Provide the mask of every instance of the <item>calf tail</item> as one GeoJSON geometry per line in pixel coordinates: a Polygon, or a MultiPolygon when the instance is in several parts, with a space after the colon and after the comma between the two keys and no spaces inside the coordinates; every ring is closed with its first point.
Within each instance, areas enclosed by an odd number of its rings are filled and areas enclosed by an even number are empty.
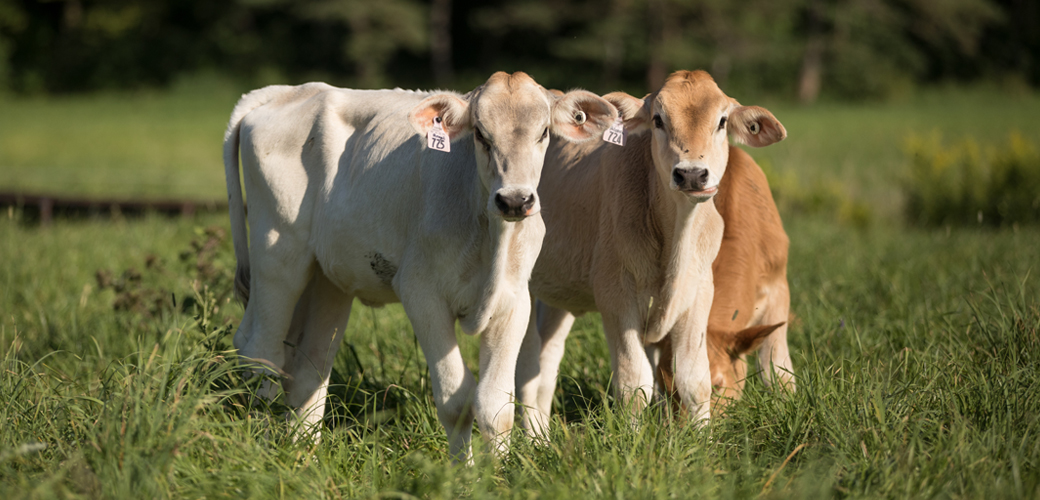
{"type": "Polygon", "coordinates": [[[223,157],[228,192],[229,212],[233,242],[237,263],[235,278],[235,295],[244,305],[248,302],[250,286],[249,252],[246,214],[246,210],[240,178],[239,159],[240,129],[241,121],[252,111],[288,91],[292,87],[286,86],[270,86],[244,94],[233,110],[224,136],[223,157]]]}

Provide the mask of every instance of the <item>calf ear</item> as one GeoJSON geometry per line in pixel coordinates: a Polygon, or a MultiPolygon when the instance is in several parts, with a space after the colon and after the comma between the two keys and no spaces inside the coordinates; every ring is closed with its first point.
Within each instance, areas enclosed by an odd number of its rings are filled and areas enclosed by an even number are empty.
{"type": "Polygon", "coordinates": [[[618,116],[617,111],[608,101],[590,92],[576,89],[557,98],[552,106],[552,131],[557,135],[573,142],[581,142],[600,137],[611,126],[618,116]]]}
{"type": "Polygon", "coordinates": [[[453,138],[469,130],[472,126],[468,102],[450,94],[435,94],[425,99],[415,106],[409,114],[409,120],[414,129],[424,138],[434,125],[434,119],[439,116],[442,121],[442,126],[449,136],[453,138]]]}
{"type": "Polygon", "coordinates": [[[764,147],[783,140],[787,135],[784,127],[769,111],[764,108],[756,106],[737,106],[730,114],[727,129],[728,134],[732,136],[739,142],[754,147],[764,147]]]}
{"type": "Polygon", "coordinates": [[[624,92],[614,92],[604,96],[604,98],[618,109],[620,115],[624,121],[626,130],[631,133],[638,132],[646,129],[650,120],[649,111],[649,107],[646,101],[646,96],[642,99],[636,98],[624,92]]]}
{"type": "Polygon", "coordinates": [[[767,336],[777,329],[785,324],[785,321],[777,324],[751,327],[737,332],[734,336],[730,352],[734,356],[738,356],[756,349],[763,342],[767,336]]]}

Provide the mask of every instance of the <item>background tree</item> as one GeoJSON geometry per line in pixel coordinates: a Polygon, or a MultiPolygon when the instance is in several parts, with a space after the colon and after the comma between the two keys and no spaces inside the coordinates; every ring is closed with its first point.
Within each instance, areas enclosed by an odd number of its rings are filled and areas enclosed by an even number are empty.
{"type": "Polygon", "coordinates": [[[943,81],[992,80],[1032,86],[1040,85],[1040,4],[1033,0],[748,0],[742,3],[720,0],[227,0],[0,0],[0,86],[19,92],[71,92],[107,88],[163,87],[182,75],[208,70],[249,82],[325,80],[338,85],[472,88],[494,70],[525,70],[550,87],[582,86],[600,92],[622,89],[636,94],[657,88],[670,71],[682,68],[707,68],[725,89],[744,95],[769,94],[812,102],[822,95],[843,99],[882,98],[917,85],[943,81]]]}
{"type": "Polygon", "coordinates": [[[385,70],[395,52],[402,49],[418,52],[426,48],[428,39],[426,6],[411,0],[315,0],[300,7],[300,12],[307,18],[317,21],[343,21],[349,30],[349,35],[345,41],[344,52],[348,61],[355,66],[359,86],[373,88],[387,85],[385,70]]]}

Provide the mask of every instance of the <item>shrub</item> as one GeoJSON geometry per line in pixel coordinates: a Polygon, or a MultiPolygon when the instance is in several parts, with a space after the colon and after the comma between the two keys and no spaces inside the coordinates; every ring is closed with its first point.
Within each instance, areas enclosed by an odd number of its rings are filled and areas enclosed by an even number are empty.
{"type": "Polygon", "coordinates": [[[826,216],[841,224],[861,229],[871,226],[874,218],[874,213],[868,204],[851,195],[845,185],[835,179],[817,179],[810,182],[799,178],[793,171],[787,170],[779,172],[767,158],[758,163],[767,177],[775,201],[782,216],[796,215],[826,216]]]}
{"type": "Polygon", "coordinates": [[[937,132],[926,137],[913,136],[907,141],[906,151],[911,161],[908,178],[902,183],[906,196],[906,216],[911,223],[923,225],[951,225],[984,224],[998,226],[1040,222],[1040,156],[1035,145],[1018,133],[1012,133],[1007,143],[1000,147],[980,147],[976,141],[969,137],[947,146],[937,132]]]}

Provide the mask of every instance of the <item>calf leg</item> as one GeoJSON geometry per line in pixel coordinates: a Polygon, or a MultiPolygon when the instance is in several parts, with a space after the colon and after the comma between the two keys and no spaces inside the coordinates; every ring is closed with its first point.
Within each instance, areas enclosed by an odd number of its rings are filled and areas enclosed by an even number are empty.
{"type": "MultiPolygon", "coordinates": [[[[518,356],[531,315],[531,302],[527,300],[516,301],[512,310],[498,315],[481,335],[480,350],[480,380],[476,391],[475,406],[477,423],[482,433],[491,443],[495,451],[500,455],[508,451],[510,434],[514,421],[514,397],[516,368],[518,356]]],[[[524,289],[522,294],[517,296],[529,296],[524,289]]]]}
{"type": "Polygon", "coordinates": [[[787,340],[790,306],[790,293],[786,279],[782,279],[770,290],[765,313],[761,324],[769,325],[783,322],[784,324],[767,336],[758,349],[758,367],[764,382],[768,387],[776,383],[792,392],[795,388],[795,377],[787,340]]]}
{"type": "Polygon", "coordinates": [[[651,402],[654,394],[654,372],[645,352],[641,325],[637,314],[618,315],[607,308],[602,308],[603,325],[610,352],[615,391],[622,404],[633,412],[638,412],[651,402]]]}
{"type": "Polygon", "coordinates": [[[546,437],[553,398],[559,374],[559,368],[565,349],[565,342],[576,316],[565,310],[554,308],[538,300],[521,352],[521,362],[534,364],[538,368],[537,377],[524,385],[518,384],[521,388],[520,395],[524,408],[523,424],[530,435],[541,437],[546,437]]]}
{"type": "Polygon", "coordinates": [[[401,299],[418,341],[426,359],[430,373],[432,392],[438,416],[448,435],[449,451],[453,464],[467,460],[470,454],[470,445],[474,415],[472,407],[476,385],[473,375],[465,365],[455,335],[455,318],[450,314],[448,306],[430,298],[436,294],[403,285],[399,289],[408,291],[401,299]]]}
{"type": "Polygon", "coordinates": [[[537,302],[532,298],[533,305],[524,339],[518,355],[515,381],[517,394],[522,407],[522,425],[531,437],[543,435],[546,417],[542,416],[538,411],[537,403],[539,383],[543,377],[539,359],[542,346],[542,342],[539,336],[537,321],[537,302]]]}
{"type": "MultiPolygon", "coordinates": [[[[251,273],[250,298],[243,319],[234,338],[234,344],[240,355],[251,360],[257,365],[265,365],[270,369],[283,370],[286,364],[285,341],[289,333],[295,306],[311,276],[313,260],[310,256],[301,259],[295,249],[274,247],[251,253],[251,273]]],[[[272,384],[265,384],[262,393],[264,397],[273,398],[277,391],[272,384]]]]}
{"type": "Polygon", "coordinates": [[[294,317],[294,328],[289,340],[292,345],[289,350],[291,355],[287,370],[291,377],[285,383],[288,404],[297,409],[296,413],[306,431],[312,431],[316,439],[320,439],[320,425],[323,418],[329,379],[335,357],[348,322],[353,298],[341,290],[320,271],[315,274],[298,303],[294,317]]]}
{"type": "Polygon", "coordinates": [[[671,358],[674,365],[674,389],[678,394],[683,405],[690,413],[690,417],[695,421],[707,420],[710,415],[710,402],[712,393],[711,376],[706,342],[707,322],[713,297],[712,275],[709,270],[707,277],[698,290],[695,305],[678,320],[671,333],[674,354],[671,358]]]}

